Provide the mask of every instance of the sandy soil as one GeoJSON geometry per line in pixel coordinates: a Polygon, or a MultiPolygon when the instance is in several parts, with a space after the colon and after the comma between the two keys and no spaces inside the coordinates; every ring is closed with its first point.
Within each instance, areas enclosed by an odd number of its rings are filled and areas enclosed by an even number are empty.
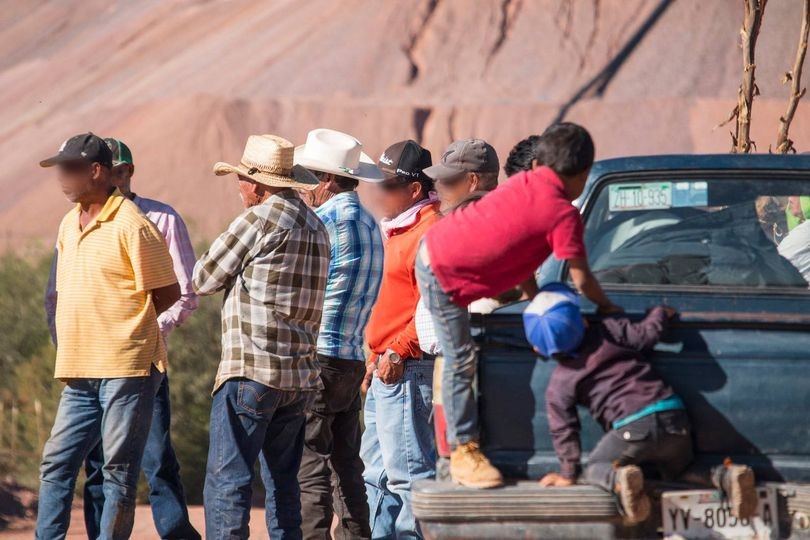
{"type": "MultiPolygon", "coordinates": [[[[299,144],[313,127],[329,127],[354,133],[374,158],[391,143],[411,137],[425,144],[437,159],[451,139],[476,136],[490,140],[504,162],[514,142],[544,129],[585,84],[605,68],[660,4],[658,0],[560,1],[478,0],[473,10],[466,0],[332,0],[252,2],[62,0],[0,1],[0,104],[0,191],[0,251],[38,241],[41,250],[51,245],[60,219],[70,207],[56,186],[53,171],[39,168],[38,161],[53,154],[66,137],[88,130],[126,140],[135,155],[135,191],[171,204],[188,220],[194,241],[213,238],[241,210],[232,180],[214,178],[210,168],[216,160],[238,161],[248,134],[277,133],[299,144]]],[[[673,3],[632,51],[602,92],[588,92],[568,110],[567,118],[584,123],[594,134],[598,158],[652,153],[728,152],[731,126],[715,129],[734,107],[741,76],[739,40],[742,4],[734,1],[683,0],[673,3]]],[[[801,2],[769,2],[756,53],[756,80],[761,92],[753,107],[752,137],[761,153],[775,142],[778,117],[784,113],[789,90],[779,82],[793,63],[801,19],[801,2]]],[[[810,147],[810,106],[805,98],[800,104],[790,134],[800,152],[810,147]]]]}
{"type": "MultiPolygon", "coordinates": [[[[136,540],[158,540],[159,538],[154,528],[151,512],[149,506],[144,505],[137,507],[135,525],[131,539],[136,540]]],[[[29,540],[33,537],[34,525],[30,522],[22,522],[14,525],[12,529],[0,532],[0,540],[29,540]]],[[[251,514],[251,539],[260,540],[268,540],[269,536],[264,526],[264,510],[256,507],[251,514]]],[[[83,526],[82,507],[78,507],[73,511],[70,530],[66,538],[73,539],[87,538],[83,526]]],[[[202,506],[191,506],[189,510],[192,523],[200,532],[204,530],[204,518],[202,506]]]]}

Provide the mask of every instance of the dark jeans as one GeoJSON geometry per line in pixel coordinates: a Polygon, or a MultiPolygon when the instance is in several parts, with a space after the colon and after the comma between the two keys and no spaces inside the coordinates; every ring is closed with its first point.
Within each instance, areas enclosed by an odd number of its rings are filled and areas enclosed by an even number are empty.
{"type": "Polygon", "coordinates": [[[35,538],[45,540],[64,539],[68,531],[75,483],[82,464],[91,449],[101,442],[105,461],[102,468],[104,500],[99,539],[129,539],[134,521],[137,483],[143,452],[151,423],[155,394],[164,376],[152,366],[150,375],[130,378],[95,379],[70,379],[63,390],[51,434],[44,448],[41,469],[37,524],[35,538]]]}
{"type": "Polygon", "coordinates": [[[361,360],[346,360],[320,355],[321,379],[325,387],[323,391],[317,393],[314,403],[307,415],[306,433],[303,456],[298,476],[301,492],[304,539],[331,539],[330,531],[334,513],[338,518],[338,525],[334,535],[336,539],[351,539],[370,538],[369,511],[363,475],[364,467],[359,455],[361,439],[360,412],[362,407],[360,388],[365,372],[365,363],[361,360]]]}
{"type": "MultiPolygon", "coordinates": [[[[156,529],[161,539],[192,540],[200,540],[200,535],[190,523],[184,491],[179,474],[179,464],[171,443],[170,430],[170,402],[168,377],[164,377],[156,395],[151,427],[148,436],[142,462],[142,468],[150,488],[149,497],[156,529]]],[[[86,480],[84,488],[84,515],[88,538],[95,539],[99,537],[101,513],[104,503],[102,466],[103,462],[103,453],[101,445],[97,445],[90,453],[85,462],[86,480]]]]}
{"type": "Polygon", "coordinates": [[[693,446],[690,423],[686,412],[682,410],[672,410],[653,414],[635,421],[617,430],[612,430],[605,434],[590,454],[584,476],[587,483],[599,486],[610,492],[614,491],[616,466],[635,465],[654,467],[659,471],[663,480],[673,481],[684,472],[693,460],[693,446]]]}
{"type": "Polygon", "coordinates": [[[278,390],[248,379],[229,379],[214,394],[210,423],[210,440],[204,492],[206,539],[245,539],[249,537],[249,523],[255,462],[260,458],[261,475],[266,489],[266,526],[272,539],[302,539],[300,493],[297,475],[301,461],[305,432],[306,412],[314,393],[310,392],[278,390]]]}

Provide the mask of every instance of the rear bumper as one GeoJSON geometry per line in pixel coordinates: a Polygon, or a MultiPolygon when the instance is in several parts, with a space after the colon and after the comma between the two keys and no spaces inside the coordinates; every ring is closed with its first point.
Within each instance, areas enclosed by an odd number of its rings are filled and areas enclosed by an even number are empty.
{"type": "MultiPolygon", "coordinates": [[[[502,489],[480,490],[461,487],[450,482],[434,481],[422,481],[415,484],[412,498],[413,509],[427,539],[546,538],[660,538],[660,493],[676,486],[650,483],[650,489],[655,508],[650,521],[639,526],[624,526],[613,496],[598,488],[586,485],[580,485],[568,488],[542,488],[534,481],[519,481],[510,483],[502,489]]],[[[810,539],[810,485],[790,484],[767,484],[777,488],[779,508],[781,538],[810,539]]]]}
{"type": "Polygon", "coordinates": [[[609,520],[619,517],[614,498],[603,490],[592,486],[582,485],[561,489],[541,489],[535,481],[522,481],[511,483],[502,488],[489,490],[467,488],[448,482],[422,481],[415,484],[413,492],[413,509],[418,518],[423,521],[452,520],[470,521],[541,520],[545,519],[562,520],[600,519],[609,520]]]}
{"type": "Polygon", "coordinates": [[[644,537],[642,531],[634,529],[629,531],[624,528],[613,497],[599,488],[584,485],[560,489],[544,489],[539,487],[536,481],[517,481],[495,490],[482,490],[466,488],[449,482],[423,481],[415,484],[412,496],[413,510],[427,539],[546,538],[632,538],[627,532],[634,532],[636,537],[644,537]]]}

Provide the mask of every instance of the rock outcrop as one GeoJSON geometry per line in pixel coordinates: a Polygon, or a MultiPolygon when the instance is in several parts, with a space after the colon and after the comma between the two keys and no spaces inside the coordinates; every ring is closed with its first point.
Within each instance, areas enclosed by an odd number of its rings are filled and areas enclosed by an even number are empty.
{"type": "MultiPolygon", "coordinates": [[[[490,140],[504,157],[515,142],[562,116],[589,126],[595,136],[599,158],[632,154],[729,151],[728,128],[713,129],[733,108],[742,68],[738,40],[743,7],[734,0],[402,0],[383,2],[376,0],[276,0],[272,2],[193,0],[144,0],[137,2],[31,0],[5,3],[0,23],[0,155],[0,249],[51,244],[60,218],[69,206],[54,185],[52,172],[37,168],[38,160],[54,152],[66,137],[85,130],[121,138],[132,147],[137,167],[134,184],[138,192],[170,202],[187,217],[197,238],[211,238],[238,210],[238,199],[230,182],[210,174],[210,165],[221,158],[238,159],[247,134],[271,131],[301,143],[308,129],[322,125],[354,133],[374,156],[393,141],[415,137],[439,156],[451,139],[475,135],[490,140]]],[[[800,24],[799,2],[769,2],[757,54],[757,80],[762,94],[753,107],[753,136],[761,152],[775,141],[778,118],[785,109],[788,89],[779,82],[792,63],[800,24]]],[[[810,103],[801,103],[791,133],[800,151],[810,146],[810,103]]]]}

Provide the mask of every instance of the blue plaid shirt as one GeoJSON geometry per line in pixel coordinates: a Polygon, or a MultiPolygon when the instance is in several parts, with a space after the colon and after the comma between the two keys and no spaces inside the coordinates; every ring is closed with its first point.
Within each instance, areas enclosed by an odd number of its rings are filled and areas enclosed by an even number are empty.
{"type": "Polygon", "coordinates": [[[372,215],[362,207],[355,191],[338,194],[316,209],[316,213],[326,226],[331,246],[331,253],[322,321],[318,341],[318,353],[343,359],[363,361],[365,357],[363,347],[365,329],[378,294],[382,277],[383,265],[383,248],[381,235],[376,222],[372,215]]]}

